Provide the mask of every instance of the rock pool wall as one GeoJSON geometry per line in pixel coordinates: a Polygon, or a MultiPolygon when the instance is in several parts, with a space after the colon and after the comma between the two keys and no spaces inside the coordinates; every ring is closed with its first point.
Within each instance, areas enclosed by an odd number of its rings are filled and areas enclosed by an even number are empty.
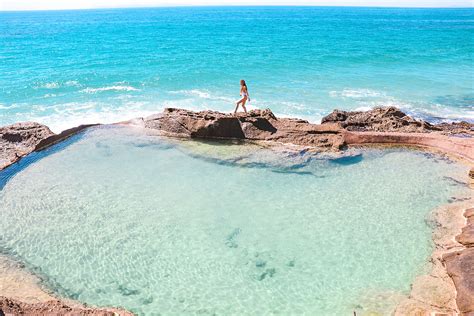
{"type": "MultiPolygon", "coordinates": [[[[321,120],[323,124],[313,124],[301,119],[278,118],[269,110],[254,110],[247,114],[241,113],[234,115],[210,111],[195,112],[182,109],[165,109],[163,113],[144,118],[135,119],[117,124],[137,125],[167,136],[191,138],[236,139],[300,146],[316,152],[342,152],[347,146],[376,144],[393,145],[412,145],[432,149],[461,158],[473,166],[469,176],[471,185],[474,189],[474,125],[466,122],[433,125],[423,121],[414,119],[397,109],[390,107],[364,111],[348,112],[336,110],[321,120]]],[[[454,226],[447,240],[434,238],[436,246],[432,259],[434,265],[433,272],[429,275],[420,277],[415,281],[411,295],[397,310],[398,315],[438,312],[456,313],[458,311],[465,315],[474,314],[474,203],[472,199],[464,202],[462,207],[445,209],[443,216],[457,218],[456,225],[442,220],[438,221],[439,226],[454,226]],[[463,221],[455,216],[464,211],[463,221]],[[454,229],[462,230],[454,242],[453,236],[459,232],[454,229]]],[[[93,125],[83,125],[55,134],[46,126],[32,122],[27,122],[0,127],[0,171],[32,152],[41,150],[65,139],[93,125]]],[[[11,314],[52,312],[56,314],[131,315],[121,310],[88,308],[80,305],[74,306],[55,299],[37,302],[30,302],[10,296],[0,298],[0,311],[11,314]]]]}

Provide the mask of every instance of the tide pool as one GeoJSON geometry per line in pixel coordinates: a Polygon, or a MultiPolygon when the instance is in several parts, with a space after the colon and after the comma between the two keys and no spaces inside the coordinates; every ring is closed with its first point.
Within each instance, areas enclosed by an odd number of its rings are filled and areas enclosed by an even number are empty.
{"type": "Polygon", "coordinates": [[[473,49],[474,9],[336,8],[322,7],[184,7],[180,8],[159,8],[31,12],[0,12],[0,125],[29,120],[47,124],[56,132],[79,124],[97,122],[108,123],[159,112],[165,107],[232,111],[239,94],[239,79],[247,79],[252,100],[250,108],[271,108],[277,115],[301,117],[316,122],[335,108],[351,110],[393,105],[413,115],[433,122],[464,119],[472,122],[474,118],[474,68],[473,49]]]}
{"type": "Polygon", "coordinates": [[[469,190],[462,183],[468,168],[435,155],[403,149],[377,150],[361,150],[359,156],[333,160],[291,151],[276,151],[256,146],[225,142],[183,142],[144,134],[142,130],[119,127],[98,127],[90,130],[54,147],[32,155],[1,173],[0,210],[0,251],[25,264],[27,269],[42,277],[44,285],[59,295],[97,306],[121,306],[141,315],[266,315],[270,314],[351,315],[353,311],[375,311],[388,315],[402,295],[409,293],[411,281],[429,268],[427,261],[432,251],[431,228],[427,223],[430,210],[469,190]]]}

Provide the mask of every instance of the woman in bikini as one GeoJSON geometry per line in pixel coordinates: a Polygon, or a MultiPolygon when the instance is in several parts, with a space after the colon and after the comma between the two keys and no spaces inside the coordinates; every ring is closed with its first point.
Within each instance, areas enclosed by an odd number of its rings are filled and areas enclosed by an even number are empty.
{"type": "Polygon", "coordinates": [[[241,104],[243,109],[246,114],[247,112],[245,105],[247,101],[250,101],[250,99],[247,86],[245,82],[245,80],[241,80],[240,83],[241,87],[240,90],[240,94],[242,98],[236,103],[236,107],[234,113],[235,115],[239,107],[241,104]]]}

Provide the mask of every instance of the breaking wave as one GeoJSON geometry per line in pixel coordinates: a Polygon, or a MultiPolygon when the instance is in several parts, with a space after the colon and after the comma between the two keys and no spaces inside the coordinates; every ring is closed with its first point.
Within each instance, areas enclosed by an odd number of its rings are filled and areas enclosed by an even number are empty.
{"type": "Polygon", "coordinates": [[[116,85],[118,86],[112,86],[96,88],[88,88],[81,90],[81,92],[88,93],[94,93],[106,91],[138,91],[140,90],[131,86],[120,86],[116,85]]]}

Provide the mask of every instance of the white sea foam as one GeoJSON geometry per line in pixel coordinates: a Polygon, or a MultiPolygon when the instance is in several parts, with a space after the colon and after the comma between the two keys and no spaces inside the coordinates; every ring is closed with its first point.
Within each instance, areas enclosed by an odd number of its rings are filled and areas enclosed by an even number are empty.
{"type": "Polygon", "coordinates": [[[211,96],[209,92],[201,90],[196,89],[193,89],[189,90],[185,90],[169,91],[169,93],[174,94],[178,94],[188,96],[197,96],[201,98],[205,98],[207,99],[211,98],[211,96]]]}
{"type": "Polygon", "coordinates": [[[116,86],[111,86],[96,88],[88,88],[81,90],[81,92],[88,93],[94,93],[106,91],[138,91],[140,90],[131,86],[122,86],[118,85],[116,86]]]}
{"type": "Polygon", "coordinates": [[[77,87],[81,86],[79,82],[75,80],[69,80],[71,81],[66,81],[65,84],[67,86],[72,86],[77,87]]]}
{"type": "Polygon", "coordinates": [[[60,87],[60,84],[57,82],[48,82],[50,83],[46,83],[42,85],[40,85],[40,88],[51,89],[56,89],[60,87]]]}
{"type": "Polygon", "coordinates": [[[375,107],[366,106],[362,106],[361,107],[357,107],[357,108],[353,110],[355,111],[368,111],[374,108],[375,107]]]}
{"type": "Polygon", "coordinates": [[[288,108],[297,110],[299,111],[308,109],[306,108],[308,107],[304,104],[295,102],[281,102],[281,104],[288,108]]]}
{"type": "Polygon", "coordinates": [[[356,108],[355,111],[367,111],[377,107],[397,107],[407,114],[417,119],[422,119],[431,123],[436,123],[457,121],[464,120],[474,123],[474,109],[448,107],[448,106],[440,104],[420,104],[407,102],[395,99],[396,98],[390,98],[382,101],[376,101],[365,103],[366,104],[356,108]]]}
{"type": "Polygon", "coordinates": [[[44,117],[35,117],[30,120],[39,122],[48,126],[53,132],[58,133],[64,130],[83,124],[93,124],[98,123],[107,124],[114,123],[131,119],[138,117],[145,117],[155,113],[160,112],[159,110],[155,111],[148,111],[144,110],[140,111],[126,110],[117,109],[117,111],[111,112],[112,111],[97,112],[93,111],[79,112],[67,115],[57,113],[44,117]]]}
{"type": "Polygon", "coordinates": [[[432,123],[450,122],[463,120],[474,124],[474,108],[470,109],[465,108],[459,109],[455,109],[441,105],[436,104],[429,108],[417,108],[413,107],[405,109],[405,110],[409,115],[426,120],[432,123]]]}
{"type": "Polygon", "coordinates": [[[385,93],[369,89],[345,89],[341,91],[330,91],[329,94],[332,97],[355,98],[357,99],[360,98],[371,98],[385,96],[385,93]]]}
{"type": "Polygon", "coordinates": [[[192,89],[188,90],[183,90],[169,91],[170,94],[187,96],[190,97],[197,97],[203,99],[214,101],[219,101],[232,102],[236,101],[233,98],[225,96],[219,95],[214,95],[209,92],[210,91],[204,90],[195,89],[192,89]]]}

